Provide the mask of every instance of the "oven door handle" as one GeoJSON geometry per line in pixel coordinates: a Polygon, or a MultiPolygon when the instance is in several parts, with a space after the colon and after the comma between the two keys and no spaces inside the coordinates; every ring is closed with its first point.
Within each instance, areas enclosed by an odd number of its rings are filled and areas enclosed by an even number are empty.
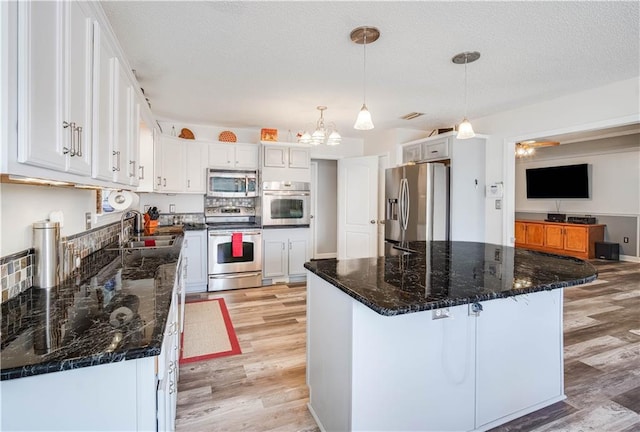
{"type": "Polygon", "coordinates": [[[233,274],[215,275],[209,275],[209,278],[216,279],[234,279],[248,277],[254,277],[262,274],[261,270],[260,272],[249,272],[233,274]]]}
{"type": "Polygon", "coordinates": [[[274,196],[309,196],[310,192],[291,191],[287,191],[269,192],[265,191],[264,193],[263,191],[263,195],[274,196]]]}
{"type": "MultiPolygon", "coordinates": [[[[235,231],[229,231],[231,232],[220,233],[210,232],[209,235],[211,237],[227,237],[231,236],[232,233],[237,232],[235,231]]],[[[259,232],[249,232],[237,231],[238,232],[243,234],[243,236],[250,236],[261,235],[261,233],[259,232]]]]}

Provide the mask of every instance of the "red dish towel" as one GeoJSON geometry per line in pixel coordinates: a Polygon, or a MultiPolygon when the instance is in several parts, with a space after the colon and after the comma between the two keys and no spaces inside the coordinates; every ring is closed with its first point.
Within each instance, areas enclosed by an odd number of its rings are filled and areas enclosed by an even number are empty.
{"type": "Polygon", "coordinates": [[[156,244],[155,240],[152,239],[148,239],[144,241],[144,245],[145,247],[156,246],[156,244]]]}
{"type": "Polygon", "coordinates": [[[243,248],[242,233],[233,233],[232,236],[232,257],[242,257],[243,255],[243,248]]]}

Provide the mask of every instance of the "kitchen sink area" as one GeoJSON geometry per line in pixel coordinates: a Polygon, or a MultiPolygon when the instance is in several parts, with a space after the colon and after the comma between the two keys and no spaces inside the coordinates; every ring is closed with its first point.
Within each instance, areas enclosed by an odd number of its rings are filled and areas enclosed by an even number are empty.
{"type": "Polygon", "coordinates": [[[177,236],[175,235],[150,235],[148,236],[132,236],[120,246],[107,248],[110,250],[126,250],[149,249],[167,248],[172,247],[177,236]]]}

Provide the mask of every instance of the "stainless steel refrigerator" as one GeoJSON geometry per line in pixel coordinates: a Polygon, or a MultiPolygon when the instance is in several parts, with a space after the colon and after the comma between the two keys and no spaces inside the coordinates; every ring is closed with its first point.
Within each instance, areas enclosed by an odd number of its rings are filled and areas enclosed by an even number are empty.
{"type": "Polygon", "coordinates": [[[444,240],[449,240],[449,167],[442,163],[433,162],[410,165],[386,169],[385,178],[385,248],[387,254],[409,247],[409,242],[415,241],[444,240]]]}

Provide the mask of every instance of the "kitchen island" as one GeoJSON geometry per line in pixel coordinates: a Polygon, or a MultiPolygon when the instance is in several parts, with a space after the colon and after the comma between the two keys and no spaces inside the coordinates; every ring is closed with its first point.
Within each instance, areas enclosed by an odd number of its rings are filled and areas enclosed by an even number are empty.
{"type": "Polygon", "coordinates": [[[89,256],[72,276],[56,288],[44,289],[33,287],[3,305],[0,383],[2,416],[0,425],[2,430],[152,430],[170,428],[175,412],[175,394],[177,383],[179,269],[182,235],[175,235],[169,247],[150,247],[146,249],[119,251],[106,248],[89,256]]]}
{"type": "Polygon", "coordinates": [[[595,280],[597,272],[590,263],[576,259],[491,244],[468,242],[414,242],[396,255],[374,258],[314,261],[304,264],[308,272],[307,296],[307,381],[310,391],[309,409],[324,430],[372,430],[483,431],[564,399],[563,370],[562,288],[595,280]]]}

